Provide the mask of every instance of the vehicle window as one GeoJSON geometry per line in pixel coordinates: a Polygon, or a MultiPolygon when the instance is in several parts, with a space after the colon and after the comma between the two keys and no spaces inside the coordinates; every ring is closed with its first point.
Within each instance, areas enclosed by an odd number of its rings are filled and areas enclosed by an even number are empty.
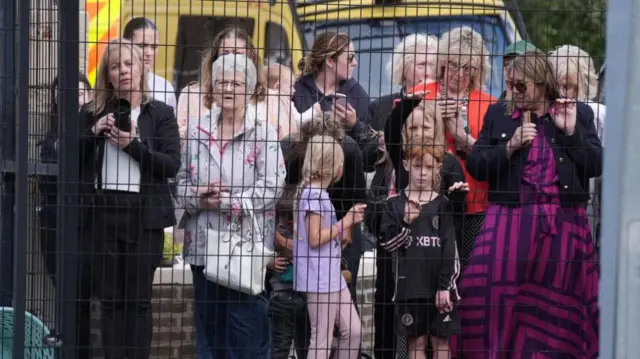
{"type": "Polygon", "coordinates": [[[175,59],[173,73],[174,84],[176,91],[181,91],[185,86],[194,81],[198,80],[200,73],[200,67],[203,53],[210,48],[211,42],[217,33],[228,26],[233,25],[242,28],[250,34],[253,34],[255,24],[254,19],[248,18],[227,17],[213,16],[180,16],[178,26],[178,32],[175,53],[175,59]]]}
{"type": "Polygon", "coordinates": [[[392,56],[393,48],[403,37],[413,33],[424,33],[439,36],[453,28],[465,25],[471,27],[482,35],[489,53],[497,55],[491,57],[492,72],[486,83],[487,90],[495,97],[499,97],[503,90],[502,57],[505,48],[508,44],[504,26],[499,17],[481,16],[449,16],[445,17],[436,17],[401,19],[341,21],[337,22],[320,21],[303,23],[303,29],[306,40],[311,47],[315,34],[330,30],[349,33],[357,53],[358,67],[353,75],[367,91],[372,99],[391,93],[399,91],[399,87],[392,85],[386,66],[392,56]]]}
{"type": "Polygon", "coordinates": [[[266,61],[270,63],[278,63],[290,67],[292,66],[291,51],[287,34],[283,27],[276,23],[272,22],[267,22],[266,25],[265,39],[266,53],[266,61]]]}

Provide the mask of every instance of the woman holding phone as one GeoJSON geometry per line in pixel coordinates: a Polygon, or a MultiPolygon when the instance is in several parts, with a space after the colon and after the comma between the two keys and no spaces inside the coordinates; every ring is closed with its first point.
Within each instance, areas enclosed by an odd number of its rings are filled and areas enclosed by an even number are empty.
{"type": "Polygon", "coordinates": [[[80,185],[83,234],[80,245],[82,252],[92,257],[96,293],[101,302],[102,341],[105,359],[131,358],[149,359],[152,334],[151,296],[154,273],[161,260],[164,241],[164,228],[175,225],[174,209],[168,179],[176,176],[180,167],[180,147],[177,123],[172,107],[151,98],[148,88],[141,49],[127,40],[117,39],[107,45],[98,67],[95,98],[81,110],[80,119],[85,127],[80,139],[80,185]],[[122,99],[130,105],[130,112],[115,115],[122,99]]]}

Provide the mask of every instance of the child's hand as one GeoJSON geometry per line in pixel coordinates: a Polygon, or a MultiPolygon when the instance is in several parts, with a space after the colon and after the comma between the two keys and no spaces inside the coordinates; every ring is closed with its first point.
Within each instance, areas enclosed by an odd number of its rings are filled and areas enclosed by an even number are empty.
{"type": "Polygon", "coordinates": [[[358,224],[364,220],[365,211],[367,206],[368,205],[361,203],[356,204],[350,209],[342,220],[343,229],[345,230],[352,227],[354,225],[358,224]]]}
{"type": "Polygon", "coordinates": [[[407,200],[405,204],[404,213],[404,221],[409,224],[413,223],[416,220],[420,213],[421,207],[419,203],[409,200],[407,200]]]}
{"type": "Polygon", "coordinates": [[[282,256],[277,256],[272,259],[272,261],[266,266],[276,272],[280,273],[284,271],[289,263],[288,259],[282,256]]]}
{"type": "Polygon", "coordinates": [[[450,312],[453,308],[453,304],[450,298],[450,292],[447,290],[441,290],[437,292],[436,297],[436,306],[438,309],[440,313],[446,312],[450,312]]]}
{"type": "Polygon", "coordinates": [[[464,182],[457,182],[450,186],[448,190],[449,192],[458,191],[469,191],[469,187],[468,183],[464,182]]]}

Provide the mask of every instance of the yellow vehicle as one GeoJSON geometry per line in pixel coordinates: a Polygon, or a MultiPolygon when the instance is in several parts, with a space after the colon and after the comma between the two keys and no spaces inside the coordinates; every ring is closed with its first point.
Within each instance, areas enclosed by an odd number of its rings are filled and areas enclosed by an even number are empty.
{"type": "Polygon", "coordinates": [[[394,47],[404,36],[414,33],[434,34],[438,36],[452,28],[464,25],[469,26],[483,35],[488,50],[492,55],[492,73],[487,86],[493,96],[499,97],[503,87],[501,56],[508,45],[520,39],[520,34],[509,10],[518,15],[518,9],[508,9],[502,0],[448,0],[444,1],[422,0],[399,0],[394,1],[370,0],[314,0],[298,3],[297,12],[307,44],[311,45],[316,34],[329,30],[344,32],[349,34],[357,52],[358,68],[354,75],[373,99],[400,90],[391,84],[385,67],[390,58],[394,47]]]}
{"type": "Polygon", "coordinates": [[[230,25],[241,27],[253,36],[254,44],[259,50],[261,58],[287,65],[296,64],[303,55],[303,39],[296,25],[292,7],[288,2],[280,0],[276,1],[194,0],[87,0],[86,7],[89,21],[87,29],[87,74],[92,82],[95,78],[95,71],[106,42],[110,39],[118,37],[121,30],[132,17],[146,17],[154,21],[158,26],[161,36],[160,44],[154,72],[168,79],[178,91],[192,81],[197,80],[202,52],[209,48],[213,37],[223,28],[230,25]]]}

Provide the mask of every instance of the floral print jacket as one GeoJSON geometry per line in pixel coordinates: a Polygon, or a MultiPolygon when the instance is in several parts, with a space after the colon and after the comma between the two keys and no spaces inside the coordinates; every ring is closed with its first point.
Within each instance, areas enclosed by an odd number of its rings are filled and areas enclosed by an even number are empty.
{"type": "Polygon", "coordinates": [[[236,232],[243,238],[252,239],[252,220],[247,211],[252,211],[260,228],[265,247],[273,250],[275,235],[275,205],[281,194],[285,183],[286,170],[276,131],[266,120],[260,119],[255,104],[248,103],[246,109],[244,127],[234,135],[233,139],[225,143],[223,148],[217,138],[217,128],[221,110],[217,107],[203,115],[200,120],[189,120],[186,143],[182,150],[182,166],[177,178],[178,185],[177,204],[186,211],[180,223],[185,229],[184,258],[187,263],[200,266],[204,265],[207,229],[236,232]],[[218,210],[204,210],[199,207],[200,195],[196,193],[196,188],[220,180],[231,192],[231,196],[223,201],[218,210]],[[245,200],[252,204],[252,208],[243,208],[245,200]]]}

